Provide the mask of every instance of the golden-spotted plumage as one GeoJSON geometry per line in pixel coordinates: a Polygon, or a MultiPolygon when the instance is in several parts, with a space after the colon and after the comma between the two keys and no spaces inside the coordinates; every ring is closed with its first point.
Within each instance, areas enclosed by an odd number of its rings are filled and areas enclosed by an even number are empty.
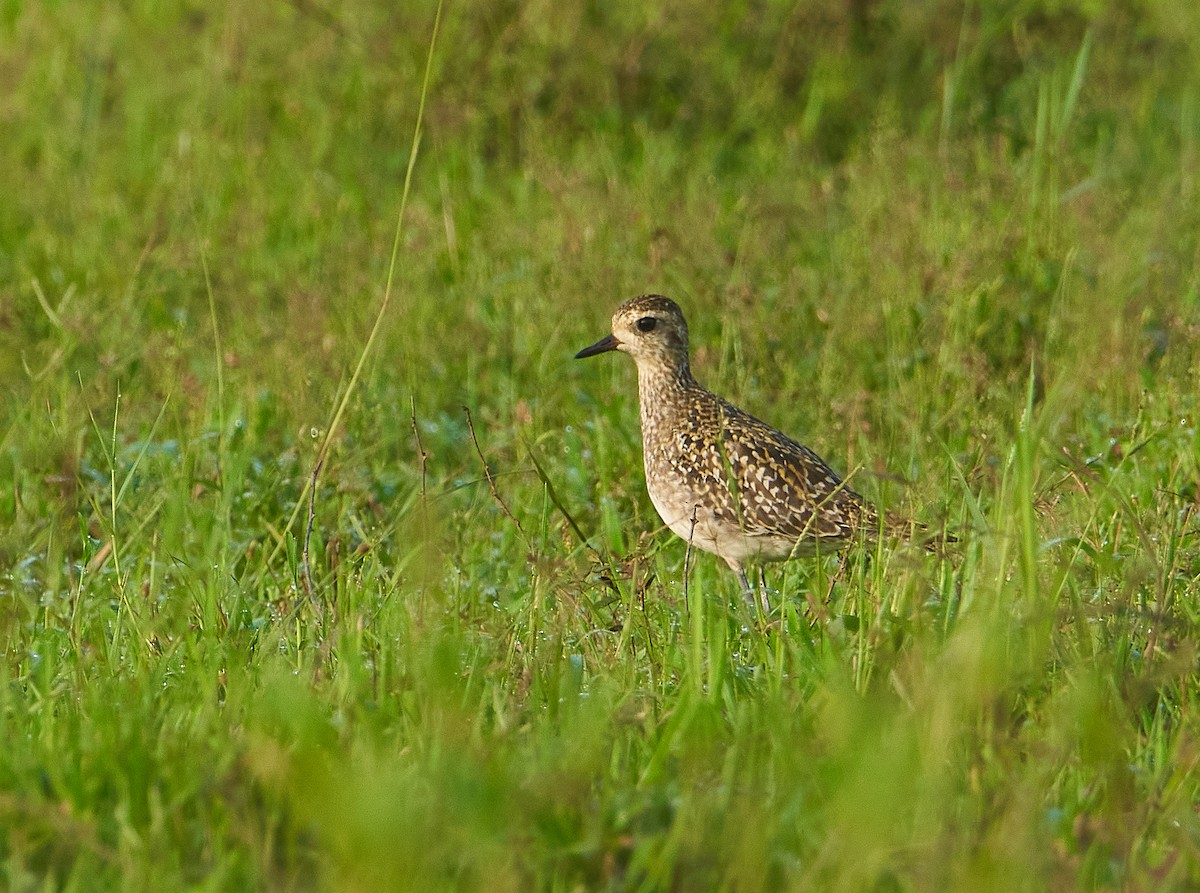
{"type": "Polygon", "coordinates": [[[693,379],[689,366],[687,325],[677,304],[661,295],[643,295],[621,305],[612,318],[612,334],[577,354],[577,359],[616,349],[630,354],[637,364],[646,481],[651,501],[667,526],[685,540],[724,559],[749,591],[744,564],[749,560],[778,560],[835,552],[858,537],[873,537],[882,530],[906,531],[910,526],[887,515],[882,522],[877,510],[846,485],[816,453],[705,389],[693,379]]]}

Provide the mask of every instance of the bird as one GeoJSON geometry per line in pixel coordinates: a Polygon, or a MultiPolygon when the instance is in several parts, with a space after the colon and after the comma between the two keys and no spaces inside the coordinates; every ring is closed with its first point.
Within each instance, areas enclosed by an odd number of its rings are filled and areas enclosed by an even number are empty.
{"type": "MultiPolygon", "coordinates": [[[[612,351],[628,353],[636,363],[646,486],[652,503],[667,528],[692,546],[720,557],[738,577],[747,599],[754,598],[746,571],[747,562],[767,562],[832,554],[859,540],[872,541],[881,534],[904,536],[923,526],[879,510],[853,489],[814,451],[698,384],[690,369],[688,327],[680,307],[668,297],[648,293],[623,302],[613,314],[610,333],[574,355],[579,360],[612,351]]],[[[764,585],[759,592],[759,603],[769,611],[764,585]]]]}

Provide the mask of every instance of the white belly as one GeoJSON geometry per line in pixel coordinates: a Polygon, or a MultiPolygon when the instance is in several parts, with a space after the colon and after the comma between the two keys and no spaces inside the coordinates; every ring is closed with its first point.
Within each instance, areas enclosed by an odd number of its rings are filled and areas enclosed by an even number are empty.
{"type": "Polygon", "coordinates": [[[663,487],[648,487],[650,498],[659,516],[671,531],[696,548],[718,555],[732,567],[738,570],[747,559],[780,560],[812,553],[796,546],[790,538],[766,535],[749,535],[736,524],[713,517],[712,513],[704,508],[701,502],[677,490],[669,493],[663,492],[663,487]]]}

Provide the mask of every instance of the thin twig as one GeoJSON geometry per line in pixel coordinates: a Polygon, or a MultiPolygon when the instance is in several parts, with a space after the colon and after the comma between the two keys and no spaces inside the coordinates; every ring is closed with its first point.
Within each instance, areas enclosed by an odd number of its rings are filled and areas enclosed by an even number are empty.
{"type": "Polygon", "coordinates": [[[684,588],[683,592],[685,608],[685,611],[690,612],[689,586],[691,558],[694,532],[697,522],[697,515],[699,504],[693,505],[693,511],[690,520],[690,527],[685,550],[684,579],[684,588]]]}
{"type": "Polygon", "coordinates": [[[302,552],[301,561],[302,579],[307,595],[312,596],[314,589],[309,562],[310,550],[310,544],[315,518],[315,504],[318,478],[321,467],[324,461],[324,456],[319,456],[311,475],[309,491],[309,506],[306,530],[302,552]]]}
{"type": "Polygon", "coordinates": [[[422,505],[426,504],[427,490],[427,460],[428,454],[424,448],[420,436],[415,411],[415,398],[410,395],[410,420],[420,464],[421,495],[422,505]]]}
{"type": "MultiPolygon", "coordinates": [[[[412,430],[419,458],[420,478],[420,532],[423,543],[428,544],[430,537],[430,528],[427,492],[427,465],[428,453],[424,447],[420,436],[415,407],[415,398],[410,394],[410,417],[412,430]]],[[[420,588],[420,595],[423,604],[426,588],[423,582],[420,588]]],[[[425,579],[422,574],[421,580],[425,579]]]]}
{"type": "Polygon", "coordinates": [[[534,452],[531,444],[525,443],[526,451],[534,467],[534,471],[546,488],[549,497],[552,503],[562,515],[583,546],[599,556],[599,552],[589,541],[582,529],[559,496],[548,474],[534,452]]]}
{"type": "MultiPolygon", "coordinates": [[[[594,560],[603,568],[601,579],[613,593],[620,593],[616,581],[619,575],[611,559],[593,545],[558,493],[548,473],[536,455],[531,444],[522,440],[529,458],[532,463],[536,474],[541,481],[551,502],[563,517],[582,545],[586,549],[594,556],[594,560]]],[[[644,587],[654,578],[652,573],[649,578],[642,583],[643,603],[644,610],[644,587]]]]}
{"type": "Polygon", "coordinates": [[[521,524],[512,512],[500,494],[484,454],[480,446],[474,427],[471,413],[469,407],[463,406],[470,435],[483,467],[484,473],[492,495],[504,513],[515,525],[528,546],[529,540],[521,524]]]}

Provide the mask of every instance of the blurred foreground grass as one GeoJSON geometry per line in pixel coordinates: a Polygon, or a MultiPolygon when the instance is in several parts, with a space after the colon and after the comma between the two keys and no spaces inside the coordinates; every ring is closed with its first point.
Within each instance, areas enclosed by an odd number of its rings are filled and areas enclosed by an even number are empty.
{"type": "Polygon", "coordinates": [[[310,598],[299,565],[306,506],[288,526],[379,305],[434,7],[296,2],[247,6],[0,4],[0,400],[0,862],[7,889],[1189,890],[1200,884],[1197,483],[1200,304],[1200,14],[1191,2],[678,3],[661,8],[489,1],[447,8],[391,307],[316,492],[310,598]],[[572,365],[623,297],[650,289],[673,295],[689,313],[700,379],[818,449],[872,498],[960,531],[961,544],[942,560],[903,549],[856,555],[834,583],[835,562],[797,562],[768,572],[785,608],[767,625],[743,608],[733,579],[706,556],[683,578],[684,546],[661,529],[642,487],[633,369],[625,362],[572,365]],[[516,523],[491,496],[463,408],[516,523]]]}

